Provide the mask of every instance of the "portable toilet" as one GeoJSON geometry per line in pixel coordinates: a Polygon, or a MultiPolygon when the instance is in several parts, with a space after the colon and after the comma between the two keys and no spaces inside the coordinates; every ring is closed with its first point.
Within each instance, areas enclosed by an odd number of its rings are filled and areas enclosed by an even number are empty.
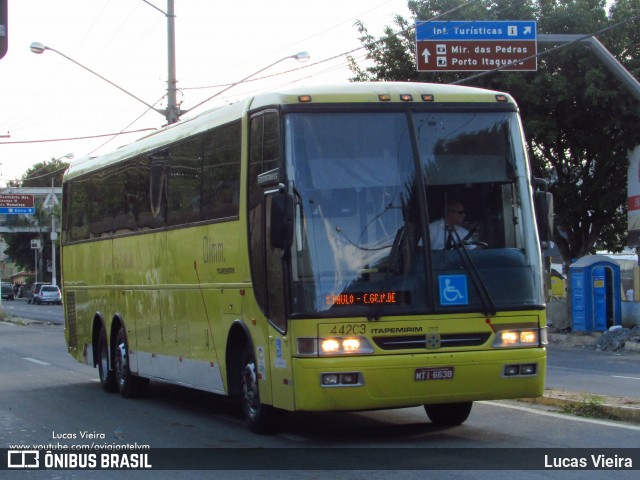
{"type": "Polygon", "coordinates": [[[608,257],[602,255],[584,256],[570,266],[570,276],[572,311],[572,331],[605,331],[612,326],[621,324],[621,293],[620,266],[608,257]]]}

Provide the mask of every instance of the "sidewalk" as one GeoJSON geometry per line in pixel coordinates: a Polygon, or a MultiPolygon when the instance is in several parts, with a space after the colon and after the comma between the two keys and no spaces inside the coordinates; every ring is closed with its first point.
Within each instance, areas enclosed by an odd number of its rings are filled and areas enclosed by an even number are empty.
{"type": "Polygon", "coordinates": [[[522,402],[559,408],[568,413],[587,417],[604,418],[629,422],[640,423],[640,399],[635,399],[623,397],[616,397],[590,394],[586,392],[575,392],[557,389],[546,389],[542,397],[523,399],[518,400],[522,402]]]}

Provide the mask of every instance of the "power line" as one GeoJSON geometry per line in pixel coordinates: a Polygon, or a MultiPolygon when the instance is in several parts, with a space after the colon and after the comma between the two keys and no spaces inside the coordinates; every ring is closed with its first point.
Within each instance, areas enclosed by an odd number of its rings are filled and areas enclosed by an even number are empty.
{"type": "Polygon", "coordinates": [[[22,144],[41,143],[52,142],[69,141],[89,139],[96,138],[112,136],[116,136],[122,134],[137,133],[147,131],[154,131],[158,128],[144,128],[140,129],[128,131],[124,131],[117,133],[112,133],[86,136],[65,138],[51,139],[28,140],[18,141],[0,142],[0,145],[7,144],[22,144]]]}

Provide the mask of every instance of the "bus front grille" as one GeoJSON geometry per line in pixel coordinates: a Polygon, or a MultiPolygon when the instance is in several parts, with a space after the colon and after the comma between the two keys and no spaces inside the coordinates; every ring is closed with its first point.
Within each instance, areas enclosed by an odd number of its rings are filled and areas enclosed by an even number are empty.
{"type": "Polygon", "coordinates": [[[488,341],[490,333],[463,333],[465,334],[422,335],[400,336],[381,336],[373,337],[373,340],[378,347],[384,350],[425,349],[438,349],[481,346],[488,341]]]}

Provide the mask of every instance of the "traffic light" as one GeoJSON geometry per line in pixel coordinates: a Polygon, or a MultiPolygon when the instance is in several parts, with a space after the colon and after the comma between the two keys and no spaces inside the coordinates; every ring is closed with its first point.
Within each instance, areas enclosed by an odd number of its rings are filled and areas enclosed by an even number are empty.
{"type": "Polygon", "coordinates": [[[7,5],[7,0],[0,0],[0,59],[4,57],[7,52],[8,46],[8,29],[7,22],[8,24],[7,5]]]}

